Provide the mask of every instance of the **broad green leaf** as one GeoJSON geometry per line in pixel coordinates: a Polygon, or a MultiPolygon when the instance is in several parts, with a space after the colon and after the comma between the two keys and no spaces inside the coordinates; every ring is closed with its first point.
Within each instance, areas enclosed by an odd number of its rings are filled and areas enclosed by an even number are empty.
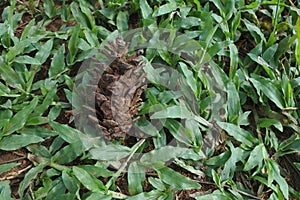
{"type": "Polygon", "coordinates": [[[49,74],[49,77],[53,77],[57,75],[65,70],[65,47],[63,44],[54,55],[52,60],[48,74],[49,74]]]}
{"type": "Polygon", "coordinates": [[[102,182],[102,181],[93,176],[83,169],[80,168],[76,166],[75,166],[71,169],[73,169],[73,172],[76,177],[82,184],[85,187],[89,190],[93,192],[107,193],[107,189],[102,182]]]}
{"type": "Polygon", "coordinates": [[[109,161],[107,160],[113,161],[117,161],[129,155],[130,151],[130,150],[128,147],[119,145],[109,144],[110,145],[105,145],[100,147],[96,147],[90,150],[90,152],[92,156],[93,159],[98,160],[109,161]]]}
{"type": "Polygon", "coordinates": [[[148,135],[153,136],[158,136],[158,137],[160,136],[159,132],[154,125],[144,118],[142,118],[138,119],[135,123],[135,126],[148,135]]]}
{"type": "Polygon", "coordinates": [[[190,146],[191,145],[193,144],[193,138],[192,131],[183,127],[183,126],[181,123],[174,119],[167,119],[164,125],[173,136],[175,139],[186,144],[190,146]]]}
{"type": "Polygon", "coordinates": [[[134,196],[130,196],[126,199],[131,200],[139,200],[144,199],[151,200],[155,200],[159,199],[159,197],[164,193],[161,191],[157,190],[153,190],[149,192],[144,192],[134,196]]]}
{"type": "Polygon", "coordinates": [[[33,37],[27,38],[28,39],[21,40],[15,44],[12,48],[11,47],[6,55],[6,59],[9,63],[14,61],[15,57],[24,53],[24,49],[36,43],[40,40],[46,37],[46,34],[42,33],[44,34],[39,34],[33,37]]]}
{"type": "Polygon", "coordinates": [[[44,141],[44,139],[40,137],[32,135],[33,136],[25,135],[12,135],[4,137],[0,141],[0,149],[5,150],[7,151],[21,149],[19,148],[24,147],[30,144],[37,143],[44,141]]]}
{"type": "Polygon", "coordinates": [[[29,114],[33,112],[38,103],[38,98],[34,98],[30,103],[30,104],[23,107],[23,109],[16,113],[9,121],[8,127],[7,128],[3,130],[4,135],[8,135],[24,127],[25,124],[29,115],[29,114]]]}
{"type": "Polygon", "coordinates": [[[281,150],[277,152],[278,156],[282,156],[287,154],[296,153],[300,152],[300,139],[295,139],[292,141],[287,145],[280,149],[281,150]]]}
{"type": "Polygon", "coordinates": [[[85,19],[86,17],[87,26],[88,24],[87,28],[89,28],[89,29],[94,31],[96,28],[95,20],[92,12],[89,7],[89,3],[88,5],[85,1],[79,1],[79,7],[84,15],[85,19]]]}
{"type": "Polygon", "coordinates": [[[196,200],[209,200],[207,199],[212,200],[231,200],[233,199],[229,196],[225,194],[219,190],[215,190],[213,193],[199,196],[196,197],[196,200]]]}
{"type": "Polygon", "coordinates": [[[213,169],[212,168],[212,172],[211,172],[214,183],[220,188],[222,187],[221,182],[221,180],[219,174],[213,169]]]}
{"type": "Polygon", "coordinates": [[[246,19],[243,20],[246,26],[250,33],[254,38],[256,42],[256,43],[260,43],[261,41],[266,42],[266,40],[263,33],[262,32],[260,28],[246,19]]]}
{"type": "Polygon", "coordinates": [[[189,86],[194,93],[198,92],[197,91],[197,82],[194,76],[192,71],[188,69],[187,65],[185,63],[181,62],[179,62],[180,69],[181,69],[186,79],[189,86]]]}
{"type": "Polygon", "coordinates": [[[178,157],[186,152],[187,150],[186,148],[169,146],[166,146],[156,149],[144,154],[141,158],[140,160],[141,162],[150,166],[151,166],[151,163],[164,163],[171,159],[178,157]]]}
{"type": "Polygon", "coordinates": [[[129,191],[131,195],[134,195],[143,192],[143,185],[145,178],[145,171],[144,167],[140,165],[136,162],[134,162],[129,165],[127,174],[128,186],[129,191]]]}
{"type": "Polygon", "coordinates": [[[197,17],[182,17],[178,26],[180,26],[182,28],[187,29],[191,29],[192,27],[199,26],[199,25],[201,21],[202,20],[197,17]]]}
{"type": "Polygon", "coordinates": [[[273,71],[274,69],[270,66],[268,62],[264,60],[261,56],[258,56],[252,53],[248,53],[247,55],[254,61],[263,67],[265,71],[266,71],[270,78],[275,79],[275,76],[273,71]]]}
{"type": "Polygon", "coordinates": [[[57,89],[56,86],[57,88],[56,84],[46,95],[44,98],[42,103],[35,108],[37,109],[35,109],[33,114],[31,115],[34,116],[39,116],[41,115],[47,110],[54,100],[54,99],[56,96],[57,89]]]}
{"type": "Polygon", "coordinates": [[[37,59],[26,55],[22,56],[20,56],[16,57],[14,61],[18,63],[27,64],[40,65],[43,63],[39,62],[41,61],[37,59]]]}
{"type": "Polygon", "coordinates": [[[151,185],[156,189],[162,191],[166,190],[165,184],[158,178],[149,177],[148,180],[151,185]]]}
{"type": "Polygon", "coordinates": [[[152,8],[151,8],[146,0],[139,0],[139,4],[141,9],[143,19],[148,19],[152,13],[153,12],[152,8]]]}
{"type": "Polygon", "coordinates": [[[49,122],[50,126],[55,130],[62,139],[69,143],[75,143],[80,141],[80,138],[82,133],[79,131],[69,126],[65,125],[55,122],[49,122]]]}
{"type": "Polygon", "coordinates": [[[56,181],[51,188],[47,194],[46,198],[45,199],[45,200],[49,200],[58,199],[66,198],[67,196],[64,195],[66,191],[66,188],[61,178],[59,178],[54,181],[56,181]]]}
{"type": "Polygon", "coordinates": [[[257,75],[253,75],[249,80],[252,82],[258,93],[262,92],[273,102],[280,108],[282,109],[285,107],[284,104],[283,96],[281,93],[272,82],[271,80],[267,79],[257,75]]]}
{"type": "MultiPolygon", "coordinates": [[[[78,3],[73,1],[70,5],[70,7],[72,14],[75,19],[80,25],[82,27],[84,27],[91,28],[89,19],[88,18],[82,11],[80,5],[79,7],[78,3]]],[[[76,27],[79,27],[77,26],[75,27],[73,28],[77,29],[76,27]]]]}
{"type": "Polygon", "coordinates": [[[289,187],[286,181],[281,175],[280,171],[279,166],[275,161],[271,159],[267,159],[266,161],[266,165],[268,172],[268,185],[270,185],[272,183],[273,179],[276,181],[279,186],[280,189],[286,199],[289,199],[289,187]]]}
{"type": "Polygon", "coordinates": [[[77,53],[78,51],[79,36],[80,30],[80,25],[79,27],[78,25],[73,28],[71,37],[68,43],[69,55],[68,54],[69,59],[68,61],[69,64],[73,64],[74,61],[77,53]]]}
{"type": "Polygon", "coordinates": [[[210,158],[204,162],[206,164],[204,165],[219,166],[223,166],[223,165],[229,158],[231,154],[230,155],[230,151],[226,151],[216,156],[210,158]]]}
{"type": "Polygon", "coordinates": [[[44,138],[53,137],[57,135],[58,134],[54,131],[49,129],[50,128],[36,127],[25,127],[22,129],[17,131],[22,135],[27,135],[32,136],[30,135],[38,136],[44,138]]]}
{"type": "Polygon", "coordinates": [[[9,163],[5,164],[0,164],[0,174],[2,174],[4,172],[8,171],[12,168],[16,166],[20,165],[20,163],[9,163]]]}
{"type": "Polygon", "coordinates": [[[259,119],[258,120],[258,128],[268,128],[273,125],[275,127],[280,131],[282,132],[283,131],[283,127],[280,121],[276,119],[265,118],[261,118],[259,119]]]}
{"type": "Polygon", "coordinates": [[[211,47],[208,48],[207,53],[212,57],[219,53],[221,51],[227,48],[231,43],[231,41],[225,40],[226,41],[222,41],[214,43],[211,47]]]}
{"type": "Polygon", "coordinates": [[[37,179],[37,175],[42,172],[45,166],[44,164],[39,164],[39,165],[30,169],[26,174],[24,178],[20,184],[20,186],[18,190],[19,196],[20,194],[20,196],[22,200],[24,196],[24,192],[26,189],[32,182],[36,177],[37,179]]]}
{"type": "Polygon", "coordinates": [[[238,51],[238,50],[235,44],[231,44],[229,45],[230,53],[230,68],[229,77],[233,80],[236,75],[236,71],[238,67],[239,58],[238,51]]]}
{"type": "Polygon", "coordinates": [[[100,200],[98,199],[105,200],[110,200],[113,198],[110,196],[99,193],[92,193],[92,194],[88,196],[85,200],[100,200]]]}
{"type": "Polygon", "coordinates": [[[49,39],[48,41],[41,45],[41,47],[40,47],[38,52],[36,53],[35,58],[36,59],[42,64],[46,61],[48,57],[49,57],[53,47],[53,39],[49,39]]]}
{"type": "Polygon", "coordinates": [[[201,186],[195,181],[177,172],[172,169],[167,167],[162,167],[164,168],[156,169],[156,170],[160,179],[165,183],[170,185],[170,186],[176,190],[184,190],[199,189],[201,186]]]}
{"type": "Polygon", "coordinates": [[[241,128],[240,127],[233,124],[228,123],[224,122],[217,122],[218,125],[223,129],[231,136],[241,143],[251,147],[258,143],[258,140],[249,132],[241,128]]]}
{"type": "Polygon", "coordinates": [[[45,11],[45,12],[49,18],[53,18],[55,16],[56,12],[56,7],[53,0],[44,0],[44,5],[43,3],[45,11]]]}
{"type": "Polygon", "coordinates": [[[222,182],[224,181],[231,180],[233,177],[235,173],[237,166],[237,162],[243,161],[243,156],[245,155],[245,151],[239,147],[234,147],[232,143],[230,142],[227,143],[230,148],[231,155],[224,165],[222,172],[220,176],[220,178],[222,182]]]}
{"type": "Polygon", "coordinates": [[[71,176],[64,170],[62,173],[62,179],[65,186],[71,193],[75,193],[77,192],[79,188],[79,184],[76,178],[72,176],[71,176]]]}
{"type": "Polygon", "coordinates": [[[170,13],[173,11],[175,11],[179,6],[175,3],[168,3],[166,4],[165,4],[161,6],[156,10],[153,12],[152,16],[155,17],[156,17],[170,13]]]}
{"type": "Polygon", "coordinates": [[[75,142],[77,143],[72,143],[66,146],[55,154],[52,158],[52,161],[57,163],[59,164],[63,164],[71,162],[74,160],[83,153],[83,149],[82,144],[81,142],[75,142]]]}
{"type": "Polygon", "coordinates": [[[86,165],[80,165],[82,166],[77,166],[85,170],[89,173],[95,176],[96,177],[100,177],[98,176],[105,177],[109,177],[114,175],[115,174],[111,171],[110,171],[102,166],[98,166],[86,165]]]}
{"type": "Polygon", "coordinates": [[[117,26],[118,30],[123,31],[129,30],[128,29],[128,22],[129,16],[127,11],[122,11],[124,12],[119,12],[117,16],[117,26]]]}
{"type": "Polygon", "coordinates": [[[267,155],[266,149],[263,143],[261,143],[252,150],[248,159],[244,167],[244,170],[247,171],[251,170],[252,169],[257,166],[261,166],[262,162],[265,157],[266,153],[267,155]]]}
{"type": "Polygon", "coordinates": [[[246,126],[249,125],[250,121],[249,123],[248,116],[250,115],[251,111],[247,111],[239,115],[238,120],[238,121],[237,125],[241,126],[242,125],[246,126]]]}
{"type": "Polygon", "coordinates": [[[15,71],[14,70],[11,66],[4,63],[0,60],[0,77],[9,85],[14,88],[16,88],[21,89],[21,90],[25,88],[25,80],[19,76],[17,72],[15,71]]]}
{"type": "Polygon", "coordinates": [[[0,184],[0,199],[6,200],[10,200],[12,199],[11,196],[10,181],[6,180],[5,181],[1,181],[0,184]]]}
{"type": "Polygon", "coordinates": [[[97,35],[92,32],[88,30],[84,30],[83,32],[85,35],[86,39],[91,46],[92,47],[97,47],[99,46],[99,42],[97,36],[97,35]]]}
{"type": "Polygon", "coordinates": [[[230,121],[238,117],[241,111],[240,101],[239,94],[235,86],[232,81],[229,81],[226,86],[227,92],[227,103],[228,117],[230,121]]]}

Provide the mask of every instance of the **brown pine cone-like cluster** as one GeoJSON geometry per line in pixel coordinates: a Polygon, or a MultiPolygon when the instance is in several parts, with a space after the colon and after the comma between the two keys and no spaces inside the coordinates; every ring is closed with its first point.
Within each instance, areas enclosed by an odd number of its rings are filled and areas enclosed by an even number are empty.
{"type": "Polygon", "coordinates": [[[97,117],[99,122],[99,126],[102,131],[102,133],[106,139],[111,140],[117,138],[123,138],[129,132],[132,127],[134,119],[132,118],[139,112],[138,108],[142,103],[141,95],[146,87],[145,75],[143,69],[144,64],[142,61],[142,57],[138,56],[143,52],[138,51],[128,56],[128,44],[122,38],[118,37],[115,42],[110,42],[105,46],[105,50],[100,51],[111,61],[109,66],[103,62],[98,66],[105,66],[105,69],[100,78],[96,92],[96,103],[97,117]]]}

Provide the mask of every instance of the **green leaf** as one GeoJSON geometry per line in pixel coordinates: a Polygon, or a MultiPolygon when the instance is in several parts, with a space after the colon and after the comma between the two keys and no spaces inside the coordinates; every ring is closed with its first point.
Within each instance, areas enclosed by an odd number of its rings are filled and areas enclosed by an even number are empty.
{"type": "Polygon", "coordinates": [[[53,18],[56,14],[56,7],[53,0],[44,0],[44,5],[43,3],[45,11],[45,12],[49,18],[53,18]]]}
{"type": "Polygon", "coordinates": [[[166,4],[161,6],[156,10],[154,11],[152,16],[155,17],[156,17],[170,13],[173,11],[175,11],[179,6],[175,3],[168,3],[166,4]]]}
{"type": "Polygon", "coordinates": [[[247,111],[239,115],[238,120],[238,121],[237,125],[241,126],[242,125],[246,126],[249,125],[250,121],[249,123],[248,116],[250,115],[251,111],[247,111]]]}
{"type": "Polygon", "coordinates": [[[90,150],[90,152],[92,156],[93,159],[98,160],[109,161],[107,160],[113,161],[117,161],[129,155],[130,151],[130,150],[128,147],[119,145],[109,144],[110,145],[106,145],[99,147],[94,148],[90,150]]]}
{"type": "Polygon", "coordinates": [[[188,149],[180,147],[167,146],[163,146],[165,147],[158,148],[146,153],[141,157],[140,162],[141,162],[150,166],[151,166],[152,163],[164,163],[174,158],[179,157],[185,153],[188,149]]]}
{"type": "Polygon", "coordinates": [[[73,172],[76,177],[82,184],[85,187],[89,190],[93,192],[107,193],[107,189],[102,182],[102,181],[91,175],[86,171],[85,170],[75,166],[71,169],[73,169],[73,172]]]}
{"type": "Polygon", "coordinates": [[[62,173],[62,179],[65,186],[71,193],[76,193],[79,189],[79,184],[76,178],[72,176],[71,176],[64,170],[62,173]]]}
{"type": "Polygon", "coordinates": [[[248,171],[252,169],[257,166],[261,166],[263,159],[267,157],[266,156],[267,152],[265,147],[263,143],[261,143],[252,150],[248,159],[244,167],[244,170],[247,171],[248,171]]]}
{"type": "Polygon", "coordinates": [[[229,45],[230,53],[230,71],[229,76],[232,80],[236,75],[236,71],[238,67],[239,58],[238,54],[238,50],[236,46],[237,45],[231,44],[229,45]]]}
{"type": "Polygon", "coordinates": [[[228,146],[230,147],[231,156],[230,157],[226,162],[223,169],[220,177],[222,182],[224,181],[231,180],[233,177],[235,173],[237,166],[237,162],[242,161],[245,154],[245,152],[242,148],[238,147],[235,148],[231,142],[228,142],[228,146]]]}
{"type": "Polygon", "coordinates": [[[153,12],[152,8],[151,8],[146,0],[140,0],[139,3],[142,14],[143,19],[148,19],[152,13],[153,12]]]}
{"type": "Polygon", "coordinates": [[[215,184],[220,188],[222,188],[221,181],[219,174],[213,169],[212,170],[212,177],[215,184]]]}
{"type": "Polygon", "coordinates": [[[8,163],[6,164],[1,164],[0,167],[0,174],[2,174],[4,172],[8,171],[12,168],[16,166],[20,165],[20,163],[8,163]]]}
{"type": "Polygon", "coordinates": [[[143,185],[145,178],[145,171],[144,167],[140,165],[136,162],[134,162],[129,165],[127,174],[128,184],[129,193],[132,195],[134,195],[143,192],[143,185]]]}
{"type": "Polygon", "coordinates": [[[74,160],[83,153],[83,149],[82,144],[81,142],[75,142],[77,143],[72,143],[66,146],[55,154],[52,158],[52,161],[57,163],[59,164],[63,164],[72,162],[74,160]]]}
{"type": "Polygon", "coordinates": [[[40,47],[38,52],[36,53],[35,58],[36,59],[42,64],[46,61],[48,57],[49,57],[53,47],[53,39],[49,39],[48,41],[41,45],[41,47],[40,47]]]}
{"type": "Polygon", "coordinates": [[[14,61],[18,63],[26,64],[41,65],[41,64],[40,60],[37,59],[26,55],[22,56],[18,56],[17,59],[16,57],[14,61]]]}
{"type": "Polygon", "coordinates": [[[233,199],[229,196],[225,194],[219,190],[215,190],[213,193],[199,196],[196,197],[196,200],[208,200],[206,199],[213,200],[231,200],[233,199]]]}
{"type": "Polygon", "coordinates": [[[8,135],[24,127],[25,124],[29,115],[29,114],[33,112],[38,103],[38,98],[34,98],[30,103],[30,104],[23,107],[23,109],[16,113],[9,121],[8,127],[7,128],[3,130],[4,135],[8,135]]]}
{"type": "Polygon", "coordinates": [[[69,126],[65,125],[55,122],[52,121],[49,123],[51,127],[55,130],[62,139],[69,143],[75,143],[80,141],[80,137],[82,134],[81,132],[69,126]]]}
{"type": "Polygon", "coordinates": [[[18,190],[19,196],[20,194],[20,196],[22,200],[24,196],[24,192],[29,185],[31,184],[32,180],[34,180],[40,172],[42,172],[45,166],[44,164],[41,164],[37,166],[30,169],[26,174],[24,178],[20,184],[20,186],[18,190]]]}
{"type": "Polygon", "coordinates": [[[12,199],[11,196],[10,182],[7,180],[5,181],[1,181],[0,184],[0,199],[6,200],[10,200],[12,199]]]}
{"type": "Polygon", "coordinates": [[[254,61],[263,67],[265,71],[266,71],[270,78],[275,79],[275,76],[273,71],[274,69],[270,66],[268,62],[267,62],[260,56],[258,56],[252,53],[248,53],[247,55],[254,61]]]}
{"type": "Polygon", "coordinates": [[[179,62],[179,64],[180,68],[184,75],[186,79],[189,86],[194,93],[198,92],[197,91],[197,82],[194,76],[192,71],[188,69],[187,65],[185,63],[181,62],[179,62]]]}
{"type": "Polygon", "coordinates": [[[109,177],[114,175],[115,174],[102,166],[98,166],[86,165],[82,165],[80,166],[79,167],[85,170],[89,173],[95,176],[96,177],[100,177],[98,176],[105,177],[109,177]]]}
{"type": "Polygon", "coordinates": [[[250,22],[246,19],[243,19],[244,22],[251,35],[253,36],[256,42],[256,43],[260,43],[261,41],[266,42],[266,40],[263,33],[262,33],[261,29],[260,29],[254,24],[250,22]]]}
{"type": "Polygon", "coordinates": [[[52,60],[48,74],[49,74],[49,77],[53,77],[57,75],[65,70],[65,47],[63,44],[54,55],[52,60]]]}
{"type": "Polygon", "coordinates": [[[173,136],[177,140],[186,144],[190,146],[191,145],[193,144],[192,131],[188,129],[185,128],[181,123],[174,119],[167,119],[164,125],[173,136]]]}
{"type": "Polygon", "coordinates": [[[129,19],[128,11],[122,11],[124,12],[119,12],[117,16],[117,26],[118,30],[124,31],[128,30],[128,17],[129,19]]]}
{"type": "MultiPolygon", "coordinates": [[[[81,9],[82,9],[83,6],[81,5],[79,6],[77,2],[72,2],[70,5],[70,7],[72,14],[77,22],[79,23],[81,27],[83,27],[92,28],[88,17],[83,13],[81,9]]],[[[76,29],[78,28],[75,28],[80,26],[75,26],[77,27],[73,27],[76,29]]]]}
{"type": "Polygon", "coordinates": [[[44,139],[40,137],[32,135],[33,136],[25,135],[11,135],[6,137],[5,137],[0,140],[0,149],[5,150],[7,151],[21,149],[19,148],[24,147],[30,144],[37,143],[44,141],[44,139]]]}
{"type": "Polygon", "coordinates": [[[294,140],[290,143],[282,148],[279,152],[276,152],[280,155],[279,156],[287,155],[286,154],[296,153],[300,152],[300,139],[296,139],[294,140]]]}
{"type": "Polygon", "coordinates": [[[69,64],[73,64],[74,61],[77,53],[78,51],[79,35],[80,30],[80,26],[78,25],[73,28],[71,37],[68,44],[69,54],[69,58],[68,62],[69,64]]]}
{"type": "Polygon", "coordinates": [[[268,185],[270,185],[272,183],[273,179],[277,182],[283,194],[286,199],[289,199],[289,187],[285,179],[281,176],[279,166],[275,161],[271,159],[267,159],[266,161],[266,165],[268,172],[268,185]]]}
{"type": "Polygon", "coordinates": [[[167,167],[162,167],[164,168],[156,169],[156,170],[160,179],[165,183],[170,185],[170,186],[176,190],[183,190],[200,189],[201,186],[195,181],[194,181],[187,177],[182,175],[174,170],[167,167]]]}
{"type": "Polygon", "coordinates": [[[268,118],[261,118],[259,119],[258,120],[258,128],[268,128],[273,125],[275,127],[280,131],[282,132],[283,131],[283,127],[280,121],[276,119],[268,118]]]}
{"type": "Polygon", "coordinates": [[[254,74],[253,73],[252,78],[249,79],[252,83],[256,89],[259,94],[260,90],[262,92],[273,102],[280,108],[283,109],[284,107],[284,103],[283,96],[281,93],[272,82],[272,80],[264,78],[260,76],[254,74]]]}
{"type": "Polygon", "coordinates": [[[160,136],[159,132],[155,126],[146,119],[144,118],[140,118],[135,122],[135,126],[148,135],[153,136],[160,136]]]}
{"type": "Polygon", "coordinates": [[[11,66],[4,63],[0,60],[0,77],[9,85],[14,88],[22,89],[25,88],[25,82],[23,78],[19,76],[17,72],[15,72],[11,66]]]}
{"type": "Polygon", "coordinates": [[[231,136],[241,143],[251,147],[258,143],[258,141],[252,134],[236,125],[224,122],[217,122],[218,125],[223,129],[231,136]]]}
{"type": "Polygon", "coordinates": [[[233,120],[231,119],[238,117],[241,111],[240,101],[239,94],[235,86],[232,82],[233,81],[229,81],[226,86],[227,92],[227,104],[228,116],[229,120],[233,120]]]}

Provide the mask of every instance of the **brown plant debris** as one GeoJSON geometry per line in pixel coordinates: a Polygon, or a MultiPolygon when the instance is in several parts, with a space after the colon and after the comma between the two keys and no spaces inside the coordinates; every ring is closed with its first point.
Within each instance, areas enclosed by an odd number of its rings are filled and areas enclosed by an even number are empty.
{"type": "MultiPolygon", "coordinates": [[[[88,117],[93,121],[98,121],[102,133],[106,139],[111,140],[118,138],[124,138],[126,134],[131,130],[134,121],[134,117],[139,111],[138,107],[142,104],[141,96],[146,87],[145,74],[143,71],[144,62],[142,62],[142,57],[140,55],[143,51],[137,51],[132,54],[128,55],[128,43],[121,38],[119,36],[114,42],[110,42],[105,46],[105,50],[99,51],[108,58],[110,64],[103,62],[97,63],[100,68],[101,74],[97,87],[95,90],[95,106],[97,115],[97,119],[91,115],[88,117]]],[[[91,108],[85,108],[90,111],[94,109],[91,108]]]]}

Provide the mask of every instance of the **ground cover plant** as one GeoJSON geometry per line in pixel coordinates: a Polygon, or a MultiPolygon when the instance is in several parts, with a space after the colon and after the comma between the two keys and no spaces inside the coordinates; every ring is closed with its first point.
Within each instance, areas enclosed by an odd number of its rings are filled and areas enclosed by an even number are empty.
{"type": "Polygon", "coordinates": [[[5,0],[0,3],[0,199],[81,199],[85,200],[104,199],[300,199],[300,130],[299,126],[300,88],[300,4],[296,1],[215,0],[179,0],[129,0],[77,0],[73,1],[63,0],[5,0]]]}

